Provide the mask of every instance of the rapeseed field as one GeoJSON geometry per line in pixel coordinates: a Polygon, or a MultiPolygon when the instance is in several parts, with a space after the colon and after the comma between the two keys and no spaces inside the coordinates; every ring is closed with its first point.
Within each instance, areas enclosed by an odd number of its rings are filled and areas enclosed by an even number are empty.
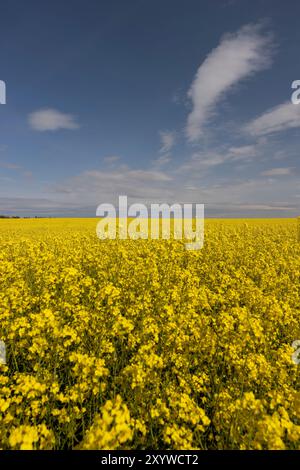
{"type": "Polygon", "coordinates": [[[300,367],[294,359],[293,341],[300,339],[300,243],[298,239],[296,219],[250,220],[206,220],[204,248],[197,251],[186,251],[182,240],[99,240],[96,235],[96,219],[0,220],[0,338],[6,346],[6,363],[0,364],[0,449],[300,449],[300,367]]]}

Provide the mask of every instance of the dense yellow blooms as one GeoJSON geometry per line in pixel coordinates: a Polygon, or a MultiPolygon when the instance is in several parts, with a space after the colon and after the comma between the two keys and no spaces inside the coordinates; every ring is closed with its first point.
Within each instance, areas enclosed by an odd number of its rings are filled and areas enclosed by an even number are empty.
{"type": "Polygon", "coordinates": [[[102,408],[101,411],[101,416],[96,416],[91,427],[86,433],[81,448],[88,450],[111,450],[118,449],[122,444],[132,440],[133,434],[134,423],[131,423],[130,414],[127,406],[122,404],[122,400],[119,394],[114,401],[108,400],[102,408]]]}
{"type": "Polygon", "coordinates": [[[41,220],[0,220],[0,338],[6,345],[7,365],[0,364],[0,449],[300,449],[300,367],[292,359],[292,343],[300,338],[300,250],[296,220],[210,220],[205,223],[205,246],[199,251],[186,251],[182,240],[99,240],[95,232],[97,219],[45,219],[41,220]]]}

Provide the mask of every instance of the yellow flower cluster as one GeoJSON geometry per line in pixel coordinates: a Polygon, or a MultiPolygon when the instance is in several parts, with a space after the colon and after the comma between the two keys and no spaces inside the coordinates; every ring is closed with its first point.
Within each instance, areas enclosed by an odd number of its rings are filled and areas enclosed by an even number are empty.
{"type": "Polygon", "coordinates": [[[0,339],[6,345],[6,364],[0,364],[0,449],[300,449],[300,366],[292,360],[294,340],[300,340],[300,251],[296,220],[210,220],[205,223],[205,246],[199,251],[187,251],[182,240],[99,240],[95,234],[96,219],[0,220],[0,339]]]}
{"type": "Polygon", "coordinates": [[[122,404],[122,400],[119,394],[114,400],[108,400],[101,410],[101,416],[97,415],[94,419],[93,425],[91,427],[86,433],[83,441],[80,447],[86,450],[114,450],[119,448],[122,444],[132,440],[134,423],[131,423],[130,414],[127,406],[122,404]]]}

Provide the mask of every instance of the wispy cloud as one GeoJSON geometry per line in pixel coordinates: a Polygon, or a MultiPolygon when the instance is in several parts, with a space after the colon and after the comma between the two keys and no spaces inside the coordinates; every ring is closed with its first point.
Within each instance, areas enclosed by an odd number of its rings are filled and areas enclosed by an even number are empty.
{"type": "Polygon", "coordinates": [[[275,168],[268,170],[262,172],[261,175],[264,176],[283,176],[292,174],[292,172],[293,168],[289,167],[283,167],[281,168],[275,168]]]}
{"type": "MultiPolygon", "coordinates": [[[[2,168],[7,170],[11,170],[24,177],[27,179],[32,179],[33,175],[32,171],[24,169],[23,167],[17,164],[10,162],[4,161],[0,161],[0,168],[2,168]]],[[[11,178],[6,178],[6,182],[7,181],[11,178]]]]}
{"type": "Polygon", "coordinates": [[[247,160],[252,158],[256,156],[257,154],[257,146],[255,145],[243,145],[245,146],[234,147],[230,147],[228,153],[234,161],[235,160],[247,160]]]}
{"type": "Polygon", "coordinates": [[[176,172],[187,172],[191,173],[196,172],[199,177],[199,173],[203,173],[203,177],[208,170],[212,170],[214,167],[222,165],[229,162],[234,163],[234,162],[243,163],[251,161],[260,154],[259,143],[258,144],[239,146],[234,146],[227,148],[212,150],[206,152],[200,151],[193,153],[190,158],[177,169],[176,172]]]}
{"type": "Polygon", "coordinates": [[[23,168],[20,165],[9,162],[0,161],[0,167],[5,169],[14,170],[19,170],[23,168]]]}
{"type": "MultiPolygon", "coordinates": [[[[1,211],[6,214],[17,214],[21,215],[26,214],[37,215],[56,214],[60,214],[60,212],[63,216],[66,212],[71,213],[74,215],[78,214],[79,207],[78,203],[74,204],[64,201],[57,201],[41,197],[0,197],[0,203],[1,211]]],[[[84,204],[82,207],[85,208],[84,204]]]]}
{"type": "MultiPolygon", "coordinates": [[[[3,213],[8,212],[18,214],[76,214],[95,215],[96,206],[103,202],[117,203],[119,194],[126,194],[131,202],[143,202],[147,204],[151,202],[196,202],[205,204],[207,216],[253,216],[261,214],[265,216],[285,215],[296,216],[299,212],[299,179],[296,173],[287,178],[275,178],[261,175],[246,179],[230,175],[226,177],[222,174],[218,180],[208,182],[205,178],[202,182],[197,177],[197,172],[193,170],[188,176],[173,173],[169,175],[161,171],[129,169],[128,167],[121,172],[116,170],[105,171],[101,170],[92,170],[83,172],[58,184],[44,186],[42,199],[39,191],[34,199],[32,190],[34,183],[30,188],[30,193],[21,197],[9,196],[6,189],[0,196],[0,206],[3,213]]],[[[11,186],[11,182],[7,181],[7,185],[11,186]]]]}
{"type": "Polygon", "coordinates": [[[198,140],[202,136],[204,126],[212,117],[216,112],[216,107],[218,103],[239,81],[252,75],[256,72],[266,68],[270,65],[273,49],[271,45],[270,34],[263,33],[260,25],[247,25],[235,33],[225,35],[218,46],[209,54],[199,68],[192,84],[189,90],[188,95],[192,102],[193,108],[188,117],[186,129],[186,134],[189,141],[194,142],[198,140]]]}
{"type": "Polygon", "coordinates": [[[103,161],[106,167],[112,169],[119,167],[120,170],[120,172],[123,166],[121,165],[120,164],[120,157],[116,155],[111,155],[103,158],[103,161]]]}
{"type": "Polygon", "coordinates": [[[31,128],[37,131],[54,131],[62,129],[69,129],[71,130],[79,128],[79,125],[73,115],[63,113],[55,109],[49,109],[41,109],[33,112],[29,114],[28,119],[29,124],[31,128]]]}
{"type": "Polygon", "coordinates": [[[163,166],[170,162],[171,160],[171,156],[167,153],[160,156],[160,157],[152,161],[153,165],[154,168],[158,167],[158,168],[163,166]]]}
{"type": "Polygon", "coordinates": [[[148,198],[155,200],[163,195],[165,199],[169,193],[169,186],[172,182],[172,177],[164,172],[157,169],[132,169],[124,166],[121,172],[119,169],[107,170],[92,170],[86,171],[72,178],[67,179],[63,184],[53,186],[49,188],[50,194],[58,196],[63,196],[65,201],[74,203],[76,201],[79,205],[84,203],[95,207],[102,202],[115,202],[119,194],[124,194],[141,202],[148,198]]]}
{"type": "Polygon", "coordinates": [[[254,136],[258,136],[265,135],[285,130],[291,128],[295,128],[300,127],[300,105],[294,105],[289,101],[274,107],[255,119],[248,123],[244,128],[245,131],[254,136]]]}
{"type": "Polygon", "coordinates": [[[175,143],[176,139],[176,133],[173,131],[161,131],[160,134],[161,144],[160,153],[166,153],[170,151],[173,147],[175,143]]]}
{"type": "Polygon", "coordinates": [[[108,164],[113,164],[119,161],[120,159],[120,157],[115,155],[111,155],[113,156],[107,156],[103,158],[103,161],[108,164]]]}

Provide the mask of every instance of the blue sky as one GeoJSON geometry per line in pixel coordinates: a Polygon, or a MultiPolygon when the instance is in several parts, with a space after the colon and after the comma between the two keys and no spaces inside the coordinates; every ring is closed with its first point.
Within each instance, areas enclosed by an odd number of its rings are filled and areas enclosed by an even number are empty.
{"type": "Polygon", "coordinates": [[[94,216],[99,203],[115,203],[120,194],[127,195],[131,202],[196,202],[205,204],[207,216],[296,216],[300,213],[299,156],[300,106],[291,103],[292,82],[300,78],[299,56],[300,34],[299,22],[300,4],[294,1],[270,1],[138,0],[6,1],[0,0],[0,79],[6,82],[7,103],[0,106],[0,213],[23,215],[63,215],[94,216]]]}

